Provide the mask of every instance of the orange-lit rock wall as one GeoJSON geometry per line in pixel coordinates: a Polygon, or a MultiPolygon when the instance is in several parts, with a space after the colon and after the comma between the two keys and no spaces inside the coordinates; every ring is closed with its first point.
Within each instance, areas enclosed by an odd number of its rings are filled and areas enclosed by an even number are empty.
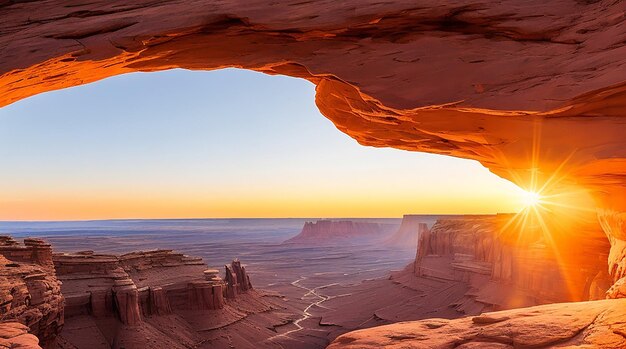
{"type": "MultiPolygon", "coordinates": [[[[496,216],[470,216],[439,219],[430,230],[426,229],[421,230],[415,265],[415,274],[419,276],[429,276],[431,263],[449,263],[451,267],[447,276],[462,281],[468,281],[474,289],[470,292],[475,299],[493,309],[503,309],[549,303],[595,299],[604,299],[610,283],[606,270],[606,262],[609,245],[607,241],[597,234],[580,234],[575,245],[568,245],[568,248],[559,248],[560,243],[552,243],[550,239],[555,238],[556,234],[549,236],[535,226],[528,224],[521,236],[514,226],[516,217],[512,215],[498,215],[496,216]]],[[[600,226],[587,227],[599,232],[600,226]]]]}
{"type": "MultiPolygon", "coordinates": [[[[201,70],[235,67],[305,78],[317,85],[316,103],[323,114],[341,130],[365,145],[429,152],[478,160],[493,172],[525,188],[542,187],[551,194],[570,191],[592,199],[592,203],[569,209],[571,216],[599,208],[601,224],[612,246],[609,258],[610,272],[616,281],[624,276],[626,191],[626,70],[623,65],[626,49],[625,6],[623,1],[445,1],[289,1],[233,0],[218,2],[91,1],[83,4],[67,1],[10,1],[0,1],[0,106],[42,92],[92,82],[109,76],[135,71],[153,71],[180,67],[201,70]]],[[[559,219],[568,220],[566,209],[559,219]]]]}

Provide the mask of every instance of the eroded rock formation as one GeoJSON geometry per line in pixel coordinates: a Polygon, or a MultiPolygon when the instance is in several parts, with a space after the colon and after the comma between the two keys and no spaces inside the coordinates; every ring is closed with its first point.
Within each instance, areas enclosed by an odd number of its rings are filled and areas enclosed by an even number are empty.
{"type": "Polygon", "coordinates": [[[626,124],[623,120],[626,103],[626,69],[622,69],[626,48],[625,4],[621,1],[482,1],[306,2],[230,1],[206,3],[136,1],[131,6],[123,1],[97,1],[82,4],[36,1],[5,1],[0,4],[0,106],[42,92],[86,83],[110,76],[135,71],[152,71],[175,68],[210,69],[237,67],[307,79],[317,85],[316,103],[323,114],[340,129],[364,145],[430,152],[478,160],[493,172],[524,187],[538,186],[551,194],[567,191],[590,194],[612,246],[610,272],[615,281],[624,276],[626,199],[626,124]]]}
{"type": "MultiPolygon", "coordinates": [[[[278,324],[284,324],[286,313],[270,313],[280,307],[253,290],[246,268],[238,259],[226,266],[227,277],[222,279],[218,270],[208,268],[201,258],[191,257],[169,250],[140,251],[119,255],[98,254],[91,251],[53,254],[50,245],[42,240],[27,238],[22,245],[9,236],[0,236],[0,346],[11,348],[48,348],[65,349],[88,348],[188,348],[207,342],[222,343],[222,331],[231,332],[230,325],[242,331],[256,331],[260,340],[271,337],[275,333],[269,329],[278,324]],[[264,313],[259,319],[248,320],[248,315],[264,313]],[[267,330],[259,331],[258,326],[268,326],[267,330]]],[[[229,335],[230,343],[245,343],[245,336],[229,335]]],[[[264,343],[261,348],[271,347],[271,343],[264,343]]]]}
{"type": "Polygon", "coordinates": [[[393,230],[394,226],[386,224],[354,221],[343,221],[319,220],[316,222],[305,222],[304,226],[299,234],[285,241],[284,243],[303,243],[317,245],[341,243],[359,243],[385,240],[393,230]]]}
{"type": "MultiPolygon", "coordinates": [[[[67,300],[66,312],[66,327],[60,334],[59,349],[108,347],[119,348],[188,348],[221,336],[213,330],[227,327],[235,323],[241,323],[243,327],[252,326],[246,323],[247,315],[274,310],[275,306],[265,301],[253,292],[249,277],[244,266],[237,260],[226,266],[226,277],[222,280],[218,270],[208,268],[201,258],[192,257],[169,250],[151,250],[134,252],[121,255],[96,254],[92,251],[54,254],[53,258],[59,279],[63,282],[62,291],[67,300]]],[[[273,319],[278,323],[285,320],[273,319]]]]}
{"type": "MultiPolygon", "coordinates": [[[[224,291],[232,281],[227,278],[226,283],[217,275],[219,271],[208,269],[201,258],[190,257],[168,250],[155,250],[128,253],[120,256],[95,254],[89,251],[72,254],[55,254],[54,259],[59,279],[63,281],[63,292],[68,302],[67,317],[84,314],[99,316],[115,314],[122,324],[133,325],[142,322],[142,316],[171,314],[173,307],[177,309],[192,309],[215,310],[224,308],[224,291]]],[[[242,288],[235,282],[236,294],[246,291],[252,287],[242,288]]],[[[240,266],[237,276],[241,277],[241,271],[246,269],[240,266]]],[[[241,263],[236,260],[232,265],[241,263]]],[[[250,285],[248,278],[246,285],[250,285]]]]}
{"type": "MultiPolygon", "coordinates": [[[[609,295],[619,297],[626,272],[626,126],[626,70],[623,66],[626,53],[625,3],[621,1],[475,1],[313,2],[291,1],[155,2],[144,0],[129,4],[118,0],[77,3],[12,0],[0,2],[0,105],[5,105],[37,93],[87,83],[113,75],[136,71],[153,71],[180,67],[190,69],[210,69],[237,67],[304,78],[316,84],[316,102],[322,113],[340,129],[364,145],[437,153],[478,160],[495,173],[527,189],[542,189],[542,194],[558,198],[565,192],[578,198],[559,203],[553,222],[565,222],[594,208],[611,245],[608,272],[615,286],[609,295]]],[[[556,237],[549,241],[550,248],[563,252],[592,236],[600,236],[600,230],[580,228],[574,223],[550,229],[556,237]]],[[[606,246],[597,244],[589,255],[605,253],[606,246]]]]}
{"type": "MultiPolygon", "coordinates": [[[[53,348],[56,338],[64,323],[64,299],[61,293],[61,284],[55,275],[54,267],[52,263],[52,251],[50,245],[39,239],[25,239],[23,244],[19,244],[9,236],[0,236],[0,322],[18,322],[30,328],[30,332],[39,338],[41,346],[45,348],[53,348]]],[[[0,337],[5,338],[2,329],[6,329],[8,325],[4,325],[0,330],[0,337]]],[[[24,337],[24,341],[32,342],[28,336],[24,337]]],[[[22,327],[14,326],[16,330],[22,331],[22,327]]]]}
{"type": "Polygon", "coordinates": [[[545,235],[542,230],[528,225],[521,236],[511,227],[514,215],[496,215],[494,216],[470,216],[440,219],[435,224],[431,230],[425,229],[421,230],[414,271],[417,276],[449,279],[467,282],[471,288],[467,295],[486,306],[482,310],[494,310],[556,302],[577,301],[592,299],[604,299],[609,283],[607,279],[600,283],[602,277],[607,278],[605,256],[595,255],[604,243],[604,250],[608,250],[608,243],[596,234],[592,234],[584,240],[579,240],[567,250],[555,249],[549,240],[553,237],[545,235]]]}

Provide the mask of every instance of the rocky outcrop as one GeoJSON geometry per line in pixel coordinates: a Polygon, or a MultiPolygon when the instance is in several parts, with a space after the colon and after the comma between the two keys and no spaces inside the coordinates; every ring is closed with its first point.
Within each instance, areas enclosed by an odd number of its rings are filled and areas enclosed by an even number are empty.
{"type": "MultiPolygon", "coordinates": [[[[54,259],[59,279],[63,281],[63,291],[68,301],[67,316],[74,316],[85,314],[96,316],[116,315],[122,324],[133,325],[142,322],[143,316],[171,314],[173,306],[186,309],[196,309],[213,310],[223,308],[226,285],[219,276],[217,271],[207,268],[200,258],[189,257],[169,250],[155,250],[129,253],[120,256],[95,254],[89,251],[72,254],[55,254],[54,259]]],[[[242,271],[246,277],[245,270],[237,260],[232,265],[238,265],[240,276],[242,271]]],[[[233,287],[240,293],[250,288],[241,289],[236,282],[233,287]]]]}
{"type": "Polygon", "coordinates": [[[486,348],[501,349],[524,348],[626,348],[626,323],[618,320],[626,317],[626,300],[604,300],[591,302],[555,304],[483,314],[479,316],[462,318],[454,320],[436,319],[400,323],[351,332],[338,337],[327,349],[343,349],[396,348],[399,342],[405,348],[456,348],[463,349],[486,348]]]}
{"type": "Polygon", "coordinates": [[[244,293],[253,288],[246,271],[245,266],[243,266],[239,260],[234,260],[230,266],[225,264],[225,268],[226,294],[227,298],[234,298],[240,293],[244,293]]]}
{"type": "MultiPolygon", "coordinates": [[[[189,330],[180,338],[161,333],[170,326],[188,329],[200,325],[199,331],[206,331],[206,326],[225,326],[246,317],[246,313],[240,313],[228,306],[228,302],[238,302],[241,297],[253,289],[245,267],[237,259],[226,267],[226,279],[221,279],[218,270],[208,268],[201,258],[192,257],[169,250],[136,251],[121,255],[96,254],[92,251],[53,254],[53,259],[59,279],[63,282],[62,290],[67,300],[66,317],[71,329],[60,333],[63,344],[59,348],[71,348],[71,345],[94,346],[99,341],[113,347],[140,348],[146,343],[137,340],[143,333],[159,340],[155,347],[172,348],[193,346],[203,340],[201,335],[195,334],[194,330],[189,330]],[[85,338],[84,331],[90,331],[94,338],[85,338]]],[[[264,312],[271,308],[253,297],[252,310],[257,302],[264,312]]]]}
{"type": "MultiPolygon", "coordinates": [[[[55,275],[55,271],[52,262],[52,251],[50,245],[39,239],[25,239],[23,245],[18,243],[10,237],[4,236],[0,238],[0,322],[18,322],[26,326],[30,333],[38,337],[40,345],[45,348],[53,348],[57,336],[64,324],[64,298],[61,293],[61,284],[55,275]]],[[[31,341],[27,335],[24,340],[31,341]]]]}
{"type": "Polygon", "coordinates": [[[301,243],[317,245],[332,244],[339,242],[344,243],[360,243],[383,240],[389,236],[394,226],[385,224],[354,221],[343,221],[319,220],[316,222],[305,222],[304,226],[299,234],[283,242],[286,243],[301,243]]]}
{"type": "Polygon", "coordinates": [[[606,264],[602,261],[607,257],[595,254],[602,244],[608,249],[608,244],[594,234],[567,250],[553,248],[549,239],[560,239],[556,234],[552,235],[550,231],[537,230],[530,225],[524,228],[522,237],[514,226],[515,215],[497,215],[495,216],[471,216],[441,219],[430,229],[421,230],[413,273],[419,277],[444,278],[466,282],[471,286],[467,296],[485,305],[485,309],[503,309],[555,302],[586,300],[592,298],[605,298],[604,292],[610,283],[606,282],[602,283],[598,275],[605,275],[606,264]]]}

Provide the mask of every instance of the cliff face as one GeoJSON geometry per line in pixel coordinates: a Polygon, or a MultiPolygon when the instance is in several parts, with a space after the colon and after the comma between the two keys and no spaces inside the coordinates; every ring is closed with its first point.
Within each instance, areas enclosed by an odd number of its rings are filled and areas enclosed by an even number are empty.
{"type": "Polygon", "coordinates": [[[537,226],[528,220],[523,230],[516,226],[517,217],[513,215],[471,216],[439,219],[430,230],[421,229],[412,278],[401,275],[394,276],[397,282],[407,287],[425,291],[424,301],[415,300],[396,310],[402,316],[417,314],[413,319],[435,318],[418,321],[406,321],[390,325],[355,331],[340,336],[327,348],[332,349],[360,349],[402,346],[420,348],[557,348],[626,348],[623,320],[626,316],[624,300],[615,299],[575,303],[582,300],[610,298],[626,289],[620,281],[609,289],[612,281],[606,270],[606,256],[596,252],[608,250],[608,242],[590,231],[602,229],[596,224],[584,225],[578,222],[579,231],[575,232],[571,244],[565,243],[556,226],[537,226]]]}
{"type": "MultiPolygon", "coordinates": [[[[155,318],[167,318],[189,312],[215,320],[218,324],[222,315],[217,312],[225,308],[227,299],[233,299],[253,289],[244,267],[238,260],[225,267],[226,275],[224,282],[219,276],[219,270],[208,269],[201,258],[190,257],[170,250],[155,250],[128,253],[120,256],[95,254],[89,251],[72,254],[55,254],[53,258],[59,279],[63,282],[62,290],[67,300],[66,317],[70,324],[89,320],[90,330],[107,343],[114,347],[137,347],[136,336],[145,331],[153,333],[155,328],[162,331],[163,320],[153,324],[155,318]],[[108,319],[106,322],[97,319],[108,319]]],[[[78,330],[71,329],[60,334],[64,345],[95,345],[78,330]]],[[[157,336],[161,346],[177,347],[200,341],[194,333],[185,334],[182,343],[176,343],[177,338],[161,334],[157,336]]],[[[183,319],[170,320],[171,325],[190,327],[183,319]]]]}
{"type": "Polygon", "coordinates": [[[610,280],[606,272],[606,257],[595,253],[608,249],[608,243],[594,234],[565,249],[559,248],[564,244],[555,244],[551,240],[556,236],[547,236],[539,229],[530,226],[525,228],[521,237],[511,226],[514,215],[499,215],[495,216],[475,216],[441,219],[429,230],[421,230],[414,268],[415,275],[422,277],[448,278],[468,282],[472,288],[468,294],[473,299],[486,305],[486,309],[494,310],[556,302],[577,301],[592,299],[604,299],[610,280]]]}
{"type": "Polygon", "coordinates": [[[219,270],[208,269],[201,258],[190,257],[170,250],[155,250],[134,252],[118,256],[97,254],[90,251],[70,254],[55,254],[54,259],[59,279],[63,281],[62,290],[67,300],[65,327],[59,336],[59,349],[90,348],[181,348],[196,347],[208,342],[215,347],[227,347],[233,344],[249,348],[245,333],[251,334],[259,340],[255,347],[268,348],[269,344],[259,342],[275,334],[269,328],[285,322],[283,315],[272,313],[278,307],[253,289],[245,267],[237,259],[225,267],[226,278],[221,279],[219,270]]]}
{"type": "MultiPolygon", "coordinates": [[[[25,239],[23,246],[8,236],[0,236],[0,346],[11,348],[75,349],[80,348],[189,348],[208,342],[220,343],[218,347],[227,346],[222,339],[223,331],[230,333],[229,342],[243,344],[246,338],[236,331],[253,331],[260,341],[275,334],[272,330],[258,331],[259,326],[270,328],[285,322],[285,314],[271,312],[279,307],[254,291],[245,267],[238,259],[225,266],[226,278],[221,279],[219,270],[209,269],[201,259],[167,250],[142,251],[119,255],[97,254],[91,251],[53,254],[50,245],[39,239],[25,239]],[[248,320],[248,316],[263,313],[261,318],[248,320]]],[[[273,343],[266,343],[258,346],[265,349],[273,343]]]]}
{"type": "MultiPolygon", "coordinates": [[[[52,261],[52,251],[50,245],[38,239],[25,239],[23,245],[6,236],[0,236],[0,322],[17,322],[27,326],[30,333],[37,336],[43,348],[52,348],[55,344],[56,338],[64,323],[64,299],[61,293],[61,282],[57,279],[52,261]]],[[[13,327],[22,332],[23,327],[13,327]]],[[[27,335],[24,340],[31,341],[27,335]]]]}
{"type": "Polygon", "coordinates": [[[306,222],[299,234],[285,241],[284,243],[302,243],[319,245],[320,244],[332,244],[337,242],[348,243],[359,243],[384,240],[391,233],[393,226],[384,224],[353,221],[342,221],[320,220],[316,222],[306,222]]]}

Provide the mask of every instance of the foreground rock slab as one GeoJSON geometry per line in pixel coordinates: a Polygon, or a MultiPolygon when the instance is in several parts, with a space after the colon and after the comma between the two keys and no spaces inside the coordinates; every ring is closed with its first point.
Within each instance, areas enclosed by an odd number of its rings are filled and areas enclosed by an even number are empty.
{"type": "Polygon", "coordinates": [[[488,313],[477,316],[452,320],[432,319],[410,322],[405,322],[347,333],[337,338],[327,349],[411,348],[535,348],[626,348],[626,324],[622,321],[626,316],[626,299],[570,303],[562,303],[488,313]]]}

